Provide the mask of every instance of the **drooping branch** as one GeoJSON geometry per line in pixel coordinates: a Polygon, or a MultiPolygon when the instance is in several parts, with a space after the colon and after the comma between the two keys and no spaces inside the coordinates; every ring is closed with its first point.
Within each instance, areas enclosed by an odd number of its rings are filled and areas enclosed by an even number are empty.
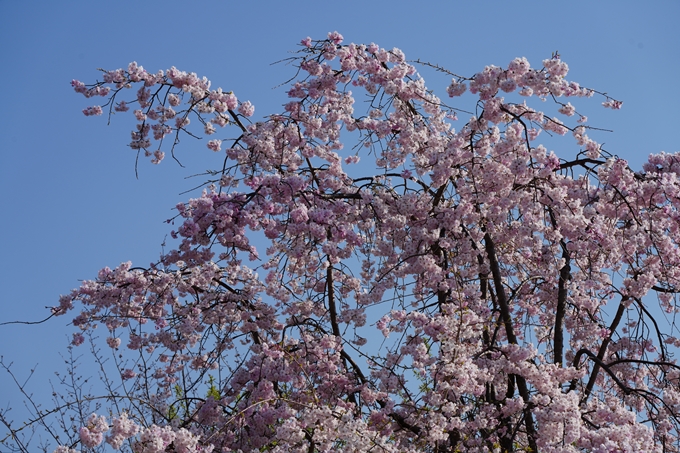
{"type": "Polygon", "coordinates": [[[563,363],[564,347],[564,339],[563,324],[566,311],[566,304],[568,292],[567,289],[567,283],[571,275],[570,256],[569,252],[564,241],[560,241],[563,253],[562,258],[566,261],[560,271],[558,286],[557,305],[555,316],[554,337],[553,343],[554,353],[554,362],[561,367],[563,363]]]}
{"type": "Polygon", "coordinates": [[[333,335],[341,339],[341,335],[337,319],[337,309],[335,301],[335,295],[333,283],[333,267],[329,264],[327,271],[326,288],[328,305],[332,331],[333,335]]]}
{"type": "MultiPolygon", "coordinates": [[[[574,359],[574,363],[578,363],[583,355],[585,355],[595,362],[598,373],[600,369],[604,369],[622,390],[626,394],[630,394],[632,389],[623,383],[615,374],[611,369],[612,364],[608,364],[603,361],[599,356],[597,356],[587,349],[583,348],[576,353],[574,359]]],[[[621,363],[619,360],[615,363],[621,363]]],[[[592,374],[594,375],[596,379],[596,374],[592,374]]],[[[592,375],[591,379],[593,379],[592,375]]]]}
{"type": "MultiPolygon", "coordinates": [[[[508,341],[512,344],[518,344],[517,339],[512,326],[512,319],[508,302],[498,261],[494,243],[489,232],[486,232],[484,238],[486,253],[488,259],[496,293],[500,309],[500,315],[505,328],[508,341]]],[[[532,451],[538,451],[536,440],[536,430],[533,417],[531,410],[531,404],[529,390],[525,378],[519,375],[515,375],[516,380],[519,392],[525,404],[524,412],[525,422],[529,444],[532,451]]]]}
{"type": "MultiPolygon", "coordinates": [[[[596,359],[590,377],[583,394],[580,404],[584,405],[587,401],[593,389],[604,358],[608,347],[611,342],[612,337],[620,322],[626,309],[625,303],[628,299],[628,297],[623,297],[620,303],[614,318],[609,328],[609,334],[603,341],[599,349],[597,356],[595,356],[589,351],[582,349],[582,354],[578,354],[574,357],[573,365],[578,368],[578,361],[583,353],[586,354],[590,357],[596,359]]],[[[576,384],[573,380],[569,390],[574,389],[576,384]]]]}

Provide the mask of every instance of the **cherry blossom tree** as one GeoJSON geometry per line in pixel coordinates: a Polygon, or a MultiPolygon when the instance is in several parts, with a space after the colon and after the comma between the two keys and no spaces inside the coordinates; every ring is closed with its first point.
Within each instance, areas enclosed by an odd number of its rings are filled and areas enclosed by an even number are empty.
{"type": "Polygon", "coordinates": [[[149,268],[122,263],[60,298],[55,315],[75,314],[73,344],[82,344],[98,325],[118,371],[94,414],[78,410],[55,451],[212,452],[679,452],[680,370],[673,353],[680,343],[675,325],[680,287],[680,155],[653,154],[641,170],[634,170],[587,135],[598,133],[566,98],[598,98],[604,107],[619,109],[622,102],[566,79],[568,67],[556,54],[535,68],[523,57],[464,78],[429,63],[408,61],[400,50],[344,43],[341,34],[331,32],[326,40],[305,39],[293,62],[298,71],[291,83],[283,111],[253,123],[254,105],[196,75],[175,68],[151,74],[134,62],[125,69],[103,72],[103,80],[91,85],[73,80],[73,89],[89,98],[103,96],[105,104],[86,108],[83,114],[116,116],[131,109],[137,122],[129,147],[157,164],[186,136],[205,140],[206,147],[220,156],[200,196],[178,204],[171,224],[175,247],[149,268]],[[445,102],[428,89],[416,69],[444,71],[452,77],[445,102]],[[539,139],[563,151],[551,152],[539,139]]]}

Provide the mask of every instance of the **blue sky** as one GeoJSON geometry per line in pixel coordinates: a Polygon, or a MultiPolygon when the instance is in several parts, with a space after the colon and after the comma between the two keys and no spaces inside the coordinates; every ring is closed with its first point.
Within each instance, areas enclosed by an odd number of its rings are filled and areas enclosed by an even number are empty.
{"type": "MultiPolygon", "coordinates": [[[[116,69],[134,61],[153,71],[173,66],[207,76],[217,85],[255,103],[256,117],[277,112],[286,100],[285,88],[274,88],[294,74],[292,66],[270,64],[289,56],[303,37],[322,38],[337,29],[347,40],[402,48],[408,58],[434,62],[462,75],[472,75],[488,64],[505,65],[516,56],[526,56],[535,66],[558,50],[571,69],[569,78],[625,101],[621,111],[606,110],[591,101],[584,110],[592,125],[614,130],[611,134],[591,136],[639,169],[650,152],[679,152],[680,95],[677,87],[680,71],[679,1],[600,1],[465,1],[412,1],[276,2],[188,1],[38,2],[0,0],[0,84],[4,88],[0,108],[0,183],[2,190],[0,285],[0,321],[37,320],[49,314],[45,307],[57,304],[58,295],[78,285],[78,279],[93,278],[99,268],[129,260],[143,266],[157,259],[169,227],[162,222],[173,215],[170,208],[192,196],[179,194],[201,182],[183,178],[219,165],[222,157],[211,154],[202,143],[185,140],[177,151],[185,169],[168,159],[158,167],[140,159],[139,179],[134,178],[135,152],[126,147],[132,123],[119,117],[108,127],[105,118],[86,118],[80,113],[89,101],[73,92],[69,84],[73,77],[89,83],[98,76],[97,68],[116,69]]],[[[41,400],[50,393],[45,384],[55,369],[64,369],[61,357],[72,331],[65,316],[40,325],[0,325],[0,353],[22,379],[38,363],[38,369],[29,386],[41,400]]],[[[0,407],[19,403],[5,374],[0,373],[0,407]]],[[[446,80],[439,79],[427,85],[445,97],[446,80]]]]}

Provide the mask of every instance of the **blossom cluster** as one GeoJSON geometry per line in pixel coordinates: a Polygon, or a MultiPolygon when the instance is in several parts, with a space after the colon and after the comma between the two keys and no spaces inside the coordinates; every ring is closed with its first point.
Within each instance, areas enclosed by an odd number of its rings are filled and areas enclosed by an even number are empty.
{"type": "MultiPolygon", "coordinates": [[[[534,68],[526,58],[516,58],[503,67],[489,66],[469,78],[456,76],[445,92],[463,103],[466,92],[475,96],[476,113],[465,122],[455,119],[472,110],[448,106],[430,90],[401,50],[349,43],[336,31],[323,40],[304,39],[297,64],[301,75],[291,83],[283,112],[254,123],[245,121],[255,110],[232,93],[211,89],[209,80],[174,69],[152,74],[137,65],[104,73],[104,82],[90,86],[74,81],[74,89],[87,97],[104,96],[118,113],[137,103],[132,148],[146,150],[154,140],[189,130],[191,118],[197,118],[210,151],[223,154],[210,186],[197,197],[177,205],[171,235],[176,245],[149,268],[134,268],[130,262],[106,269],[60,299],[55,315],[76,311],[74,345],[84,342],[83,334],[102,324],[109,331],[108,347],[131,350],[145,359],[134,366],[120,362],[120,373],[145,423],[133,424],[125,415],[113,420],[110,434],[104,419],[93,416],[81,430],[81,442],[87,449],[105,440],[116,450],[128,439],[134,451],[357,451],[414,451],[679,452],[680,370],[669,346],[680,344],[672,324],[665,330],[648,302],[654,294],[665,313],[677,313],[680,282],[680,156],[655,154],[640,172],[604,150],[575,106],[600,93],[567,79],[569,66],[556,55],[534,68]],[[575,151],[556,153],[537,141],[543,131],[563,138],[575,151]],[[238,139],[213,138],[217,128],[231,123],[239,129],[238,139]],[[134,101],[113,103],[120,91],[135,86],[138,90],[134,101]],[[555,100],[555,113],[537,109],[543,100],[555,100]]],[[[621,108],[621,103],[605,95],[604,107],[621,108]]]]}
{"type": "MultiPolygon", "coordinates": [[[[254,115],[254,106],[248,101],[240,102],[232,92],[225,92],[220,88],[212,91],[208,78],[200,78],[194,73],[187,73],[174,67],[154,74],[148,72],[134,61],[126,68],[103,72],[103,81],[92,85],[87,85],[80,81],[74,79],[71,84],[75,91],[89,98],[95,96],[110,97],[103,107],[110,106],[109,112],[127,112],[132,104],[136,104],[140,107],[134,111],[134,116],[140,122],[131,134],[132,140],[129,145],[131,149],[144,151],[145,156],[152,157],[152,163],[159,164],[166,154],[159,149],[151,151],[152,139],[162,145],[164,138],[175,135],[173,146],[179,142],[180,133],[191,133],[189,126],[193,115],[201,117],[206,135],[215,133],[215,127],[223,127],[233,122],[243,128],[240,118],[246,118],[254,115]],[[116,100],[117,96],[122,96],[121,91],[132,87],[136,83],[142,84],[133,100],[116,100]],[[209,121],[204,121],[202,115],[214,115],[209,121]],[[186,108],[175,110],[184,102],[189,104],[186,108]]],[[[102,106],[94,105],[82,110],[86,116],[103,114],[102,106]]],[[[213,150],[215,141],[210,141],[207,146],[213,150]]]]}
{"type": "MultiPolygon", "coordinates": [[[[112,420],[112,427],[108,425],[104,416],[91,415],[87,420],[86,425],[80,428],[79,432],[82,445],[87,449],[91,449],[100,445],[104,439],[104,434],[108,432],[106,442],[116,450],[120,449],[126,440],[131,439],[133,451],[141,453],[162,453],[171,448],[178,453],[209,453],[214,450],[212,445],[205,446],[201,445],[199,437],[184,428],[175,429],[169,426],[160,427],[156,425],[144,428],[128,418],[128,414],[124,412],[119,417],[112,420]]],[[[64,446],[58,446],[53,453],[70,453],[77,451],[64,446]]]]}

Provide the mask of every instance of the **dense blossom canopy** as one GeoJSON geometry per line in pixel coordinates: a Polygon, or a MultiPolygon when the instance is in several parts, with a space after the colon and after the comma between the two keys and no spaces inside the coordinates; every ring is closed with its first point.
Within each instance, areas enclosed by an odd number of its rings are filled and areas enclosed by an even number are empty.
{"type": "Polygon", "coordinates": [[[137,452],[596,452],[679,452],[680,370],[672,354],[680,341],[673,333],[680,279],[680,155],[654,154],[639,172],[588,137],[588,120],[566,98],[600,97],[604,107],[619,109],[621,102],[567,80],[568,65],[556,54],[534,69],[521,57],[504,67],[488,66],[470,78],[454,75],[446,93],[464,106],[450,106],[432,93],[401,50],[343,43],[342,35],[331,32],[325,40],[304,39],[296,61],[298,70],[282,112],[253,123],[254,106],[233,93],[211,88],[208,80],[175,68],[152,74],[133,62],[127,69],[103,72],[103,81],[92,85],[73,80],[73,88],[87,97],[104,96],[108,103],[83,110],[86,115],[132,111],[138,123],[129,146],[158,164],[183,135],[207,136],[206,147],[223,155],[200,196],[178,205],[172,235],[178,245],[147,269],[123,263],[60,298],[57,316],[76,311],[74,345],[100,324],[106,332],[108,348],[129,351],[116,360],[123,385],[107,396],[112,403],[93,415],[83,413],[78,430],[57,452],[106,448],[137,452]],[[558,155],[539,143],[539,136],[565,150],[558,155]],[[555,109],[553,117],[532,105],[555,109]]]}

